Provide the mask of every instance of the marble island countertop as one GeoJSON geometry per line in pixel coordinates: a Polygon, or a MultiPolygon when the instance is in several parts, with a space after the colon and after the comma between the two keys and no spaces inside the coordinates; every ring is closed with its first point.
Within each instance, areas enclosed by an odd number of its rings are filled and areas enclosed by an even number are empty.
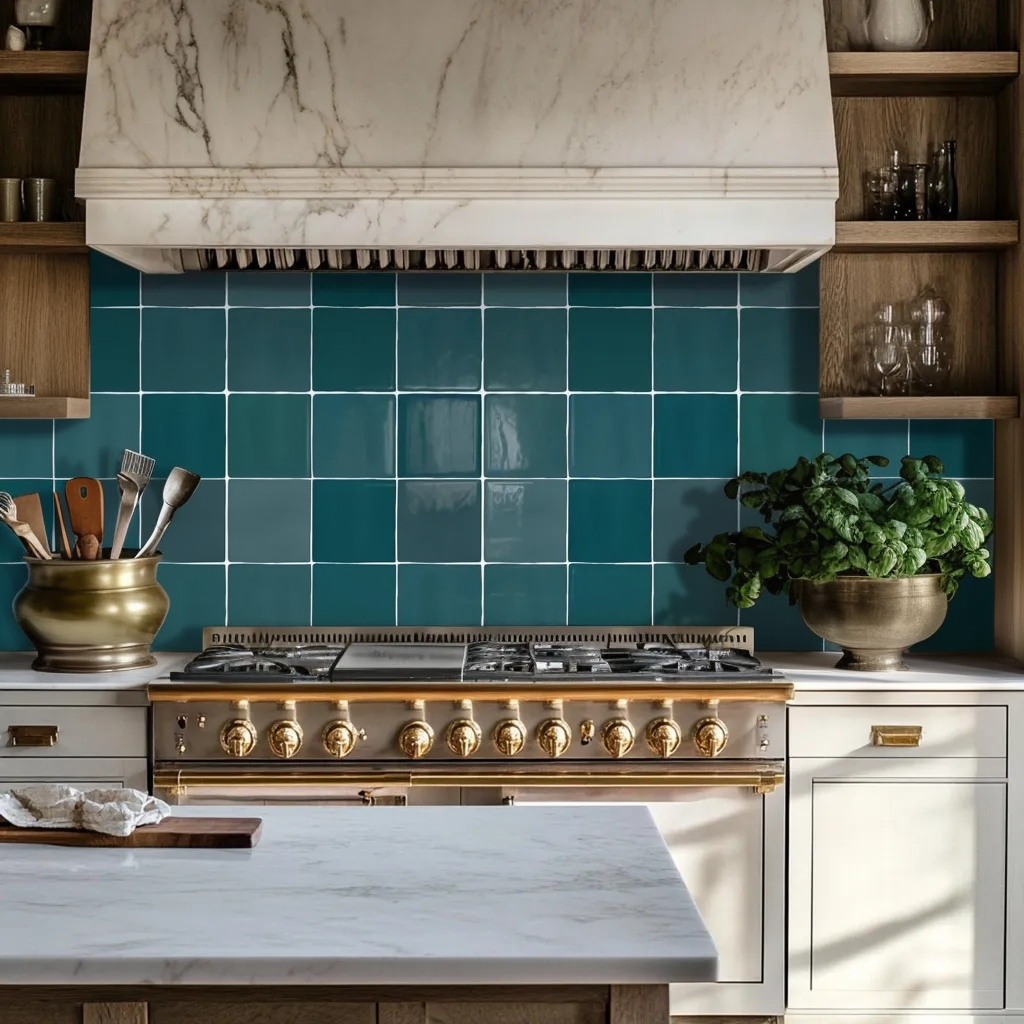
{"type": "MultiPolygon", "coordinates": [[[[0,871],[6,891],[0,940],[0,984],[50,985],[213,984],[647,984],[715,980],[717,951],[647,809],[636,806],[593,807],[419,807],[348,810],[326,807],[259,807],[264,833],[255,850],[114,849],[0,845],[0,871]]],[[[175,814],[242,815],[253,810],[176,807],[175,814]]]]}

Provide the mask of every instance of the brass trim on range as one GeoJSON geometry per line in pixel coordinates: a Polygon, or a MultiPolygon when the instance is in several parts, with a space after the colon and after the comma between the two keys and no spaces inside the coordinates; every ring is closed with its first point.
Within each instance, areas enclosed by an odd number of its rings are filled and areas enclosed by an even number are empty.
{"type": "Polygon", "coordinates": [[[237,701],[240,694],[253,703],[287,701],[329,703],[345,700],[370,703],[424,701],[549,701],[553,700],[614,702],[625,697],[630,701],[657,701],[786,702],[794,696],[793,684],[780,678],[750,681],[717,681],[713,683],[651,682],[636,684],[622,682],[567,684],[521,681],[486,683],[431,682],[411,683],[279,683],[153,682],[146,688],[151,702],[237,701]]]}
{"type": "Polygon", "coordinates": [[[920,746],[923,730],[921,726],[905,725],[872,725],[871,730],[871,743],[875,746],[906,747],[916,747],[920,746]]]}
{"type": "Polygon", "coordinates": [[[32,747],[52,747],[58,743],[59,729],[57,725],[27,725],[10,725],[7,730],[9,734],[11,746],[32,747]]]}

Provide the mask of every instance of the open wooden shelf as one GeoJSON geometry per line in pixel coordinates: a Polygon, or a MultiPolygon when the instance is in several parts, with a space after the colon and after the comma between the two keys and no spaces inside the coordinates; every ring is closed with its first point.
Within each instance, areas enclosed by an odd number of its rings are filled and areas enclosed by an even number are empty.
{"type": "Polygon", "coordinates": [[[1006,249],[1017,245],[1019,238],[1019,223],[1014,220],[960,220],[956,221],[837,221],[835,251],[842,253],[932,252],[976,251],[1006,249]]]}
{"type": "Polygon", "coordinates": [[[81,419],[88,418],[90,414],[90,399],[70,397],[18,397],[0,396],[0,419],[81,419]]]}
{"type": "Polygon", "coordinates": [[[14,51],[0,50],[0,92],[67,92],[84,90],[88,57],[87,51],[14,51]]]}
{"type": "Polygon", "coordinates": [[[1019,416],[1019,399],[1015,396],[925,396],[893,397],[856,396],[823,398],[819,399],[819,412],[823,419],[1014,419],[1019,416]]]}
{"type": "Polygon", "coordinates": [[[85,240],[85,224],[81,222],[16,222],[10,223],[0,222],[0,254],[84,254],[88,252],[85,240]]]}
{"type": "Polygon", "coordinates": [[[837,52],[828,54],[833,96],[980,95],[996,92],[1019,75],[1019,54],[1015,51],[977,52],[939,51],[900,53],[874,52],[837,52]]]}

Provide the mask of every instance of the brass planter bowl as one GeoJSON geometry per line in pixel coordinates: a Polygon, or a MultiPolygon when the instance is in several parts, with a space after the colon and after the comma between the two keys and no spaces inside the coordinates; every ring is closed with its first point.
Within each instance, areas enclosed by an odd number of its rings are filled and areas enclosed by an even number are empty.
{"type": "Polygon", "coordinates": [[[29,575],[25,587],[14,597],[13,608],[16,621],[39,652],[32,666],[36,670],[54,672],[99,672],[134,669],[157,664],[150,647],[166,617],[170,599],[155,577],[161,555],[146,558],[90,561],[47,560],[25,557],[29,575]]]}
{"type": "Polygon", "coordinates": [[[902,656],[908,648],[934,634],[945,620],[948,600],[941,587],[941,574],[927,574],[893,579],[876,579],[864,577],[842,577],[823,583],[800,580],[797,585],[799,610],[806,625],[818,636],[842,647],[844,654],[835,667],[863,671],[898,671],[907,669],[902,656]]]}

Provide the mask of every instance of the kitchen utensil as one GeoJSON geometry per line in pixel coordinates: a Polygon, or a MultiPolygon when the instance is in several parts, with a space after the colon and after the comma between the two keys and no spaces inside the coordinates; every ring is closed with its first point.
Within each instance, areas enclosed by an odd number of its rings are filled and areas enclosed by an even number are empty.
{"type": "Polygon", "coordinates": [[[168,476],[163,489],[163,503],[152,533],[135,557],[147,557],[154,554],[176,510],[188,501],[200,483],[201,477],[180,467],[174,467],[168,476]]]}
{"type": "Polygon", "coordinates": [[[72,554],[60,499],[57,491],[53,491],[53,499],[56,523],[59,529],[60,539],[64,558],[68,560],[72,559],[72,554]]]}
{"type": "Polygon", "coordinates": [[[103,532],[104,510],[102,487],[94,478],[79,477],[69,480],[65,486],[65,494],[72,531],[76,536],[76,550],[80,557],[82,554],[80,542],[82,537],[92,535],[102,546],[103,532]]]}
{"type": "Polygon", "coordinates": [[[0,178],[0,222],[16,222],[21,220],[22,213],[21,180],[17,178],[0,178]]]}
{"type": "Polygon", "coordinates": [[[55,179],[49,178],[24,178],[21,184],[22,205],[25,213],[25,219],[29,221],[42,222],[55,220],[57,197],[57,183],[55,179]]]}
{"type": "Polygon", "coordinates": [[[115,836],[93,831],[57,828],[23,828],[0,823],[0,843],[40,844],[81,847],[119,847],[148,848],[161,847],[226,849],[235,848],[250,849],[256,845],[261,835],[262,818],[212,818],[171,816],[155,824],[139,826],[130,836],[115,836]]]}
{"type": "Polygon", "coordinates": [[[120,469],[117,476],[121,497],[110,553],[110,559],[120,558],[129,524],[140,497],[151,477],[156,461],[144,455],[130,450],[125,450],[122,457],[120,469]]]}
{"type": "Polygon", "coordinates": [[[926,44],[934,13],[931,0],[926,11],[922,0],[871,0],[870,7],[864,27],[872,48],[877,51],[913,51],[922,49],[926,44]]]}
{"type": "Polygon", "coordinates": [[[44,547],[29,525],[19,520],[15,501],[9,493],[0,491],[0,520],[4,521],[20,539],[29,554],[40,559],[51,559],[49,551],[44,547]]]}
{"type": "Polygon", "coordinates": [[[102,554],[100,542],[98,538],[91,534],[84,534],[79,539],[79,547],[82,560],[95,560],[101,558],[102,554]]]}
{"type": "Polygon", "coordinates": [[[27,523],[42,547],[46,552],[48,557],[53,557],[47,541],[48,532],[46,528],[40,497],[36,492],[14,497],[14,501],[17,508],[17,516],[22,522],[27,523]]]}

